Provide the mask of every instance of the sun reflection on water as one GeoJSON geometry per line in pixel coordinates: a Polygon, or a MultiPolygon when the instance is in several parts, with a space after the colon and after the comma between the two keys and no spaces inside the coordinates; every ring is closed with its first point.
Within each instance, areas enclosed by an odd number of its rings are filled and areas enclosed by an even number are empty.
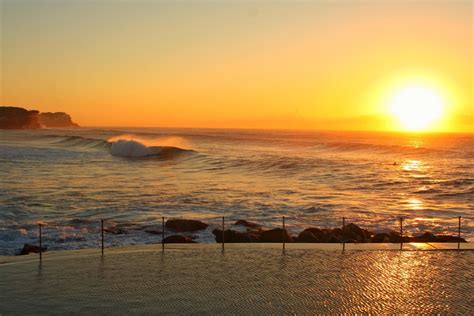
{"type": "Polygon", "coordinates": [[[422,171],[424,168],[425,167],[423,162],[420,160],[405,160],[407,161],[403,162],[401,166],[402,170],[407,171],[422,171]]]}
{"type": "Polygon", "coordinates": [[[420,199],[414,198],[409,198],[407,201],[408,207],[412,210],[419,210],[423,209],[423,203],[420,199]]]}

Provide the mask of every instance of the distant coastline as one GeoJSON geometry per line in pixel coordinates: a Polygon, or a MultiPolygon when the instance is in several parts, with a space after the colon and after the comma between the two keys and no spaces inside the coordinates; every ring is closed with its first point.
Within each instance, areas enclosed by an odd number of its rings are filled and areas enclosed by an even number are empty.
{"type": "Polygon", "coordinates": [[[62,112],[40,112],[36,110],[29,110],[20,107],[6,106],[0,106],[0,129],[30,129],[51,128],[76,128],[80,126],[73,122],[71,117],[69,114],[62,112]]]}

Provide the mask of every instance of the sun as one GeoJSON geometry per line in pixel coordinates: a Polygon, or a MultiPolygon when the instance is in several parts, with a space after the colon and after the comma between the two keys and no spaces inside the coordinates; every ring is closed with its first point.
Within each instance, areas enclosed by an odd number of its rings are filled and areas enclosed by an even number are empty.
{"type": "Polygon", "coordinates": [[[429,129],[442,117],[445,105],[445,102],[440,92],[436,89],[432,87],[424,85],[409,85],[396,90],[389,101],[389,108],[391,113],[400,123],[404,130],[413,131],[421,131],[429,129]]]}

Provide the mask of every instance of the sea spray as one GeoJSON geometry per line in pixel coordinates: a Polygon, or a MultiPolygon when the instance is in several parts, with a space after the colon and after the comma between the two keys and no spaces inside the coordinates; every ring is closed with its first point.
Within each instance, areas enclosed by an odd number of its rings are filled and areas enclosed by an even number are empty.
{"type": "Polygon", "coordinates": [[[163,140],[163,142],[159,142],[157,139],[153,140],[141,140],[140,138],[130,139],[123,139],[116,137],[114,137],[108,140],[111,142],[110,150],[111,154],[115,156],[135,158],[146,157],[151,157],[153,156],[161,158],[173,158],[180,154],[193,152],[194,151],[172,146],[167,145],[157,146],[150,146],[150,144],[154,144],[158,143],[163,144],[167,144],[172,143],[172,140],[163,140]]]}
{"type": "Polygon", "coordinates": [[[113,143],[119,141],[133,141],[141,144],[147,147],[157,146],[164,147],[174,147],[184,149],[189,149],[187,150],[193,149],[189,141],[182,137],[176,136],[164,136],[148,138],[143,137],[131,134],[121,134],[121,135],[110,137],[108,140],[109,143],[113,143]]]}
{"type": "Polygon", "coordinates": [[[139,142],[132,140],[125,140],[121,139],[116,141],[112,142],[110,149],[111,154],[115,156],[128,157],[142,157],[151,156],[153,153],[151,148],[139,142]]]}

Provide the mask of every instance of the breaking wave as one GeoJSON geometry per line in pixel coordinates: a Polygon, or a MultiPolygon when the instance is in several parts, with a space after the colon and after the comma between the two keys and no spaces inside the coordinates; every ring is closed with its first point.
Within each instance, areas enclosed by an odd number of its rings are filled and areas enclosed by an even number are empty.
{"type": "Polygon", "coordinates": [[[188,145],[184,139],[177,137],[162,137],[151,139],[140,138],[133,135],[125,135],[115,136],[106,140],[79,136],[59,135],[45,135],[40,138],[46,142],[55,146],[97,149],[108,149],[110,153],[114,156],[134,158],[147,157],[156,157],[166,159],[174,158],[182,154],[195,152],[193,150],[181,148],[188,145]]]}
{"type": "Polygon", "coordinates": [[[119,140],[112,142],[110,147],[110,151],[112,155],[122,157],[138,158],[147,157],[172,158],[182,154],[194,152],[191,150],[183,149],[178,147],[168,146],[147,146],[139,141],[133,140],[129,140],[119,139],[119,140]]]}

